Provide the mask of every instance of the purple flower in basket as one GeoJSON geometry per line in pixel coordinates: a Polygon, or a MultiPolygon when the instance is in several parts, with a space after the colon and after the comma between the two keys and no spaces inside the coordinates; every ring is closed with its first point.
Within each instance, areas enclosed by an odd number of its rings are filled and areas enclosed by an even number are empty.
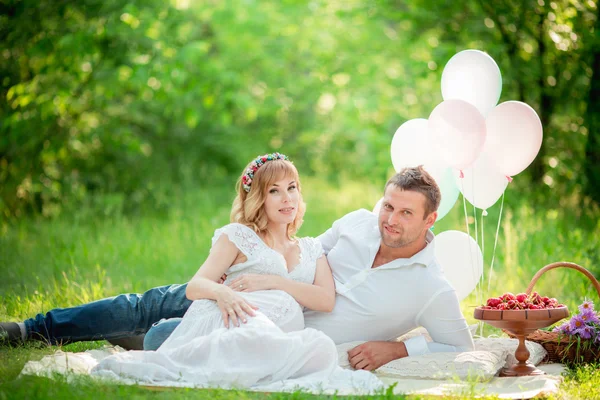
{"type": "Polygon", "coordinates": [[[595,332],[594,328],[588,325],[584,325],[583,327],[576,330],[576,331],[582,339],[591,339],[595,332]]]}
{"type": "Polygon", "coordinates": [[[573,316],[570,321],[570,330],[574,333],[585,326],[586,322],[579,313],[578,315],[573,316]]]}
{"type": "Polygon", "coordinates": [[[591,301],[587,300],[583,302],[578,308],[581,313],[588,312],[593,312],[594,310],[594,303],[591,301]]]}
{"type": "Polygon", "coordinates": [[[554,332],[558,332],[562,334],[570,334],[571,332],[570,320],[561,325],[554,328],[553,331],[554,332]]]}
{"type": "Polygon", "coordinates": [[[581,318],[588,324],[594,323],[595,324],[599,324],[600,320],[596,314],[593,310],[594,309],[589,309],[581,312],[581,318]]]}

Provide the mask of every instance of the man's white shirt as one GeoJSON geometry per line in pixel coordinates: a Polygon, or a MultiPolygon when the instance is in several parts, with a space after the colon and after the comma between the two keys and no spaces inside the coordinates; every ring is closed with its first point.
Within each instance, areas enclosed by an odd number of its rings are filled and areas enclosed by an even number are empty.
{"type": "Polygon", "coordinates": [[[381,242],[377,216],[368,210],[361,209],[350,213],[335,222],[331,228],[319,237],[332,270],[337,292],[334,310],[330,313],[305,310],[305,326],[322,331],[334,340],[335,344],[361,340],[373,341],[380,340],[392,340],[419,326],[426,328],[433,341],[428,343],[422,335],[409,339],[405,343],[409,356],[433,352],[464,351],[473,350],[473,341],[466,322],[461,312],[458,299],[454,289],[445,278],[435,258],[433,233],[427,232],[427,246],[413,257],[406,259],[398,259],[375,268],[371,268],[381,242]]]}

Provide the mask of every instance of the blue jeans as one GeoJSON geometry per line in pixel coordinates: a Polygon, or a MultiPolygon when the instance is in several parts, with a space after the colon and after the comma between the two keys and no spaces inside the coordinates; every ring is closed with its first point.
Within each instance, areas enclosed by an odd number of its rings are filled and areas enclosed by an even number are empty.
{"type": "Polygon", "coordinates": [[[169,319],[164,319],[154,324],[152,328],[147,332],[144,338],[143,346],[144,350],[157,350],[162,344],[171,334],[180,323],[182,320],[182,318],[173,318],[169,319]]]}
{"type": "Polygon", "coordinates": [[[186,284],[163,286],[151,289],[142,294],[124,294],[74,307],[61,309],[53,309],[44,314],[39,314],[34,318],[24,321],[28,338],[32,338],[47,341],[52,344],[67,343],[81,341],[117,339],[145,334],[154,324],[162,319],[179,318],[183,316],[192,302],[185,297],[186,284]]]}

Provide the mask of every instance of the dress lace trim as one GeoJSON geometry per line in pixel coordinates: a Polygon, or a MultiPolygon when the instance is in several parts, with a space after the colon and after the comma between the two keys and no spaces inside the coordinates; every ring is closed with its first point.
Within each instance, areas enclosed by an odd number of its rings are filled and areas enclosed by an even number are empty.
{"type": "Polygon", "coordinates": [[[299,263],[288,273],[284,256],[271,248],[250,228],[242,224],[233,223],[216,230],[212,240],[213,246],[222,234],[226,234],[230,241],[247,257],[247,261],[232,266],[227,272],[228,280],[233,279],[244,273],[267,274],[282,276],[300,282],[313,283],[316,269],[315,261],[324,253],[322,247],[318,239],[307,237],[299,239],[298,244],[300,251],[299,263]]]}

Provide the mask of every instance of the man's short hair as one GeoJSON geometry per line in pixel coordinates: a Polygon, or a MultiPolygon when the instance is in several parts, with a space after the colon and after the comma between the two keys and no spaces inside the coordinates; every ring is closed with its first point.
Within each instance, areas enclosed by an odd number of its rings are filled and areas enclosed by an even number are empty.
{"type": "Polygon", "coordinates": [[[425,206],[425,213],[424,218],[438,209],[441,199],[441,192],[434,178],[421,165],[417,167],[408,167],[401,170],[389,179],[385,186],[385,191],[390,184],[392,184],[403,191],[413,191],[418,192],[424,195],[426,199],[425,206]]]}

